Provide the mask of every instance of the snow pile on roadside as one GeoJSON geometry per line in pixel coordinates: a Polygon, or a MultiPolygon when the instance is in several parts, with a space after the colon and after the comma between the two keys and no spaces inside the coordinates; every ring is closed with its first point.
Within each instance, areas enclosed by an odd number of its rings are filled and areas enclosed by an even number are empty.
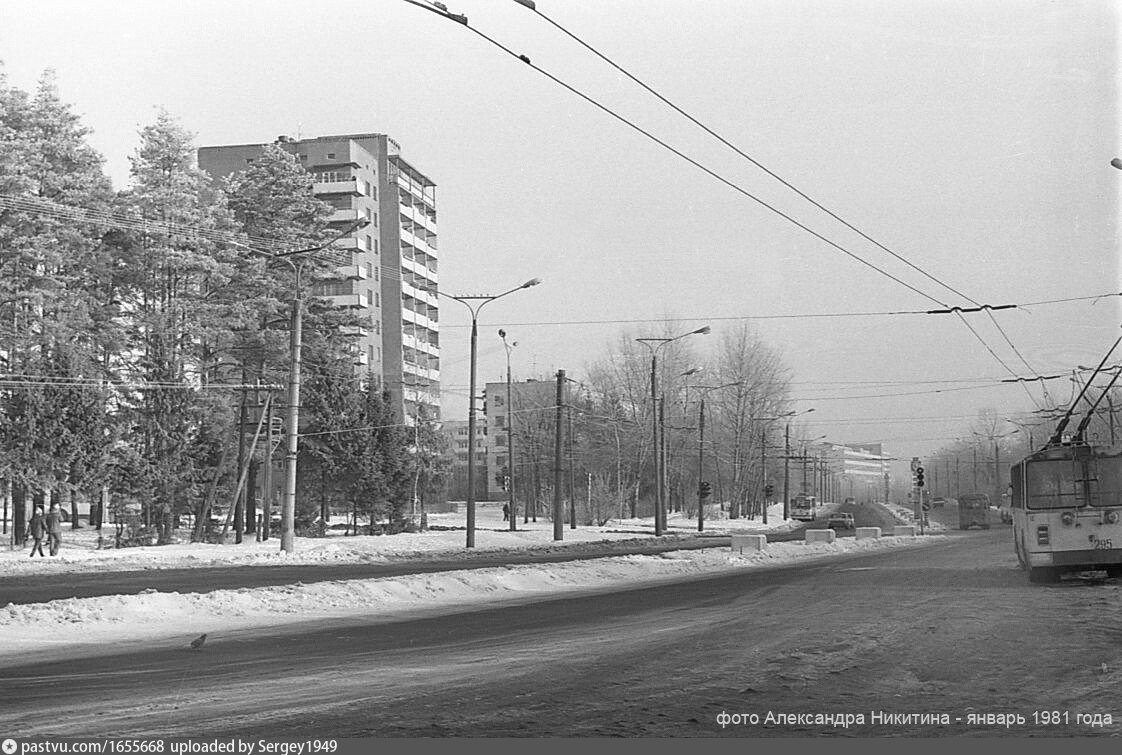
{"type": "Polygon", "coordinates": [[[409,611],[456,608],[513,599],[525,599],[650,582],[823,558],[843,553],[907,547],[933,542],[930,537],[857,540],[849,537],[831,544],[771,543],[765,551],[734,557],[724,548],[672,552],[658,556],[632,555],[566,563],[489,568],[366,580],[354,580],[248,589],[221,590],[203,594],[160,593],[154,590],[131,596],[119,595],[0,607],[0,625],[5,641],[0,647],[0,656],[22,654],[48,648],[132,641],[163,641],[174,647],[205,631],[213,636],[255,626],[274,625],[329,618],[356,617],[389,618],[409,611]]]}
{"type": "MultiPolygon", "coordinates": [[[[477,505],[475,546],[470,552],[465,548],[465,513],[431,514],[428,519],[431,529],[424,532],[349,537],[334,529],[324,538],[297,538],[295,553],[282,553],[278,537],[259,543],[250,535],[240,544],[233,543],[232,533],[227,544],[179,543],[156,547],[113,548],[114,527],[106,525],[101,533],[89,528],[72,530],[65,524],[59,556],[29,559],[29,545],[21,550],[0,546],[0,575],[41,573],[142,570],[248,565],[258,566],[399,561],[427,557],[450,559],[469,558],[472,553],[514,551],[542,547],[559,548],[596,541],[654,538],[652,519],[614,520],[603,526],[564,527],[563,541],[553,541],[553,523],[542,517],[536,522],[516,522],[517,530],[510,533],[499,504],[488,503],[477,505]]],[[[706,534],[736,532],[783,532],[800,523],[782,520],[782,504],[769,509],[769,526],[759,520],[718,518],[706,522],[706,534]]],[[[696,519],[671,514],[664,537],[696,535],[696,519]]]]}

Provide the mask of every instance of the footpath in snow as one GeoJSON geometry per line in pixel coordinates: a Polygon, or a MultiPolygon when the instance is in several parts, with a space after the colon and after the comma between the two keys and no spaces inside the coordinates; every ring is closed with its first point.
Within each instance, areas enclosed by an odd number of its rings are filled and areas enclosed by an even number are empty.
{"type": "MultiPolygon", "coordinates": [[[[848,552],[861,552],[921,545],[941,536],[841,539],[832,544],[770,543],[763,552],[734,556],[727,547],[675,551],[655,556],[635,555],[604,557],[564,563],[506,566],[363,580],[349,580],[195,593],[159,592],[61,600],[0,608],[1,659],[49,649],[62,650],[123,640],[183,644],[204,631],[213,636],[259,626],[272,626],[321,619],[366,617],[384,620],[424,611],[453,611],[487,602],[529,599],[824,558],[848,552]]],[[[296,553],[281,553],[278,540],[222,545],[187,543],[148,548],[98,549],[95,531],[65,529],[59,557],[29,559],[27,549],[0,551],[0,577],[49,573],[65,580],[67,572],[106,572],[128,570],[243,565],[385,562],[422,557],[467,558],[464,529],[442,529],[388,536],[297,538],[296,553]]],[[[552,522],[518,523],[518,532],[508,532],[499,507],[485,504],[477,507],[476,552],[521,550],[606,540],[632,540],[654,534],[649,520],[614,520],[604,527],[565,528],[563,543],[554,543],[552,522]]],[[[798,523],[783,520],[781,505],[769,511],[769,521],[715,519],[706,523],[707,534],[786,532],[798,523]]],[[[696,534],[696,521],[670,518],[667,536],[696,534]]],[[[430,516],[431,527],[463,527],[464,513],[430,516]]]]}

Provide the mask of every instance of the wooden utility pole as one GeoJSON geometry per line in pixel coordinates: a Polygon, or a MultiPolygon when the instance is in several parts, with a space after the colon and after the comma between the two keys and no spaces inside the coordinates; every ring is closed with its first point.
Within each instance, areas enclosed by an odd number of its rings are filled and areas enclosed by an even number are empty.
{"type": "Polygon", "coordinates": [[[789,430],[789,423],[785,425],[785,442],[784,465],[784,482],[783,493],[784,497],[783,506],[783,513],[784,521],[788,520],[790,515],[789,504],[790,500],[789,491],[789,469],[790,453],[789,430]]]}
{"type": "Polygon", "coordinates": [[[565,370],[559,370],[557,374],[555,434],[554,473],[554,505],[553,509],[554,541],[563,541],[563,519],[562,490],[563,482],[562,449],[563,392],[565,376],[565,370]]]}

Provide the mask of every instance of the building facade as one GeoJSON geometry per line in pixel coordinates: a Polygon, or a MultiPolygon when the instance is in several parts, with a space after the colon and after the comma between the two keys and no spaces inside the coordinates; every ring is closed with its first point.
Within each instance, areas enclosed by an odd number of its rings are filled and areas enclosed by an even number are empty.
{"type": "MultiPolygon", "coordinates": [[[[319,285],[312,293],[340,306],[356,308],[365,324],[357,338],[356,373],[379,375],[399,421],[411,423],[422,409],[430,420],[439,418],[440,366],[435,183],[401,157],[399,144],[385,134],[366,133],[299,139],[279,137],[276,143],[292,153],[314,178],[314,194],[335,208],[330,223],[340,229],[364,219],[369,223],[335,245],[350,252],[350,263],[336,269],[337,277],[319,285]]],[[[262,143],[203,147],[198,150],[199,167],[216,179],[246,170],[268,145],[262,143]]]]}
{"type": "Polygon", "coordinates": [[[508,387],[506,382],[485,383],[485,413],[490,435],[486,455],[487,475],[487,496],[489,500],[501,500],[507,497],[507,485],[511,476],[512,464],[510,441],[515,444],[513,467],[516,487],[521,485],[519,499],[524,498],[527,482],[536,481],[543,471],[539,467],[552,464],[555,441],[556,381],[528,379],[524,381],[511,383],[509,405],[507,399],[508,387]],[[513,440],[510,436],[509,429],[513,429],[513,440]]]}
{"type": "MultiPolygon", "coordinates": [[[[448,493],[449,500],[460,501],[467,499],[469,421],[465,420],[446,420],[441,423],[441,432],[448,441],[453,454],[452,463],[452,481],[448,493]]],[[[488,431],[486,422],[477,416],[475,431],[475,438],[476,500],[486,500],[487,483],[485,479],[488,475],[488,431]]]]}

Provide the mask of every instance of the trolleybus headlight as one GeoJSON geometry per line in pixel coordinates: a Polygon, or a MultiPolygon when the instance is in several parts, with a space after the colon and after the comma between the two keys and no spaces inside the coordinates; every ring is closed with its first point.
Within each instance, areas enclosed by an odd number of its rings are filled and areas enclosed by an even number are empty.
{"type": "Polygon", "coordinates": [[[1117,511],[1113,510],[1106,512],[1105,517],[1106,522],[1110,524],[1114,524],[1118,523],[1119,519],[1119,515],[1117,511]]]}
{"type": "Polygon", "coordinates": [[[1048,525],[1039,525],[1037,528],[1037,537],[1038,545],[1049,545],[1050,542],[1048,525]]]}
{"type": "Polygon", "coordinates": [[[1061,519],[1064,525],[1069,526],[1073,524],[1075,520],[1075,516],[1073,512],[1067,511],[1062,514],[1061,519]]]}

